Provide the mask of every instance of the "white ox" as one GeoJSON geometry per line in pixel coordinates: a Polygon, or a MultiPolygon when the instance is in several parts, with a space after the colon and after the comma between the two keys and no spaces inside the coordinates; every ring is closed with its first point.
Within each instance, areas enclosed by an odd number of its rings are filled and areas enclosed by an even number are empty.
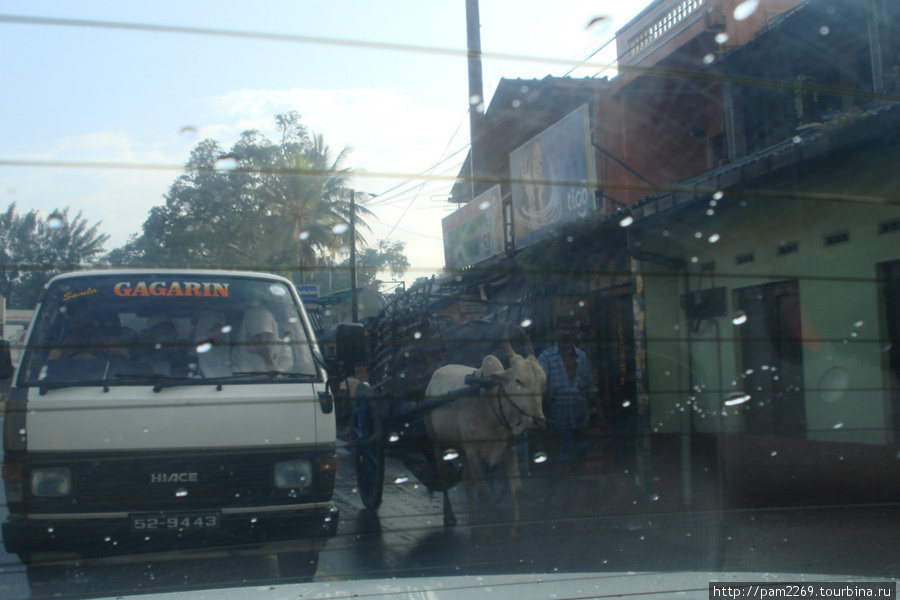
{"type": "MultiPolygon", "coordinates": [[[[432,410],[425,417],[426,428],[434,448],[439,473],[444,480],[444,453],[453,450],[459,453],[463,467],[462,479],[470,507],[472,524],[476,526],[489,508],[489,492],[483,469],[492,467],[503,460],[513,502],[514,518],[511,535],[519,537],[521,484],[516,451],[516,437],[527,428],[544,428],[545,420],[542,410],[542,396],[546,388],[546,375],[535,357],[529,341],[527,357],[516,354],[509,343],[507,334],[504,344],[511,366],[504,370],[500,360],[489,354],[474,374],[498,380],[495,388],[467,395],[432,410]]],[[[426,398],[440,397],[465,386],[465,377],[473,373],[473,368],[461,365],[447,365],[434,372],[425,393],[426,398]]],[[[451,526],[456,524],[447,489],[444,484],[444,526],[451,526]]],[[[476,527],[475,535],[481,534],[476,527]]]]}

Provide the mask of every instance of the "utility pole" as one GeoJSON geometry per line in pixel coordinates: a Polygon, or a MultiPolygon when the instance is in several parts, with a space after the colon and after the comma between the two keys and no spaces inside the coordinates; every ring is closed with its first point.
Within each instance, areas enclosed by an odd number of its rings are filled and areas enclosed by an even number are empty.
{"type": "Polygon", "coordinates": [[[350,192],[350,274],[351,296],[351,315],[352,323],[358,323],[359,319],[358,308],[356,250],[356,214],[355,191],[351,189],[350,192]]]}
{"type": "Polygon", "coordinates": [[[470,141],[471,199],[476,198],[476,185],[483,172],[481,141],[485,127],[484,113],[486,104],[484,97],[481,55],[479,0],[466,0],[468,67],[469,89],[470,141]]]}

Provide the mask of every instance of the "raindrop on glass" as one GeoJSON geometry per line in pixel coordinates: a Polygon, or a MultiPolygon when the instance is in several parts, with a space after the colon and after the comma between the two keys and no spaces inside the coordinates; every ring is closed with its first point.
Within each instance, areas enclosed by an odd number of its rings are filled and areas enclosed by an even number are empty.
{"type": "Polygon", "coordinates": [[[514,108],[519,108],[521,105],[521,101],[517,99],[512,101],[511,106],[514,108]]]}
{"type": "Polygon", "coordinates": [[[833,427],[833,429],[838,429],[843,428],[844,424],[845,423],[840,422],[838,423],[836,423],[833,427]]]}
{"type": "Polygon", "coordinates": [[[625,408],[630,407],[631,403],[629,400],[625,400],[622,404],[622,408],[623,406],[625,408]]]}
{"type": "Polygon", "coordinates": [[[524,319],[520,324],[521,328],[526,328],[532,325],[533,321],[530,319],[524,319]]]}
{"type": "Polygon", "coordinates": [[[238,168],[238,160],[236,156],[231,154],[219,157],[214,163],[213,168],[216,171],[232,171],[238,168]]]}
{"type": "Polygon", "coordinates": [[[538,464],[546,462],[548,459],[547,453],[543,452],[539,452],[534,455],[533,460],[534,463],[538,463],[538,464]]]}
{"type": "Polygon", "coordinates": [[[482,102],[482,97],[476,94],[471,96],[470,95],[469,101],[471,106],[474,106],[482,102]]]}
{"type": "Polygon", "coordinates": [[[201,354],[208,352],[212,349],[213,345],[211,342],[205,342],[200,344],[196,348],[196,353],[201,354]]]}
{"type": "Polygon", "coordinates": [[[729,39],[728,33],[722,32],[715,36],[715,41],[719,44],[725,44],[729,39]]]}
{"type": "Polygon", "coordinates": [[[715,57],[712,53],[705,55],[702,60],[702,61],[705,65],[709,65],[715,62],[715,57]]]}
{"type": "Polygon", "coordinates": [[[709,237],[708,241],[711,243],[715,243],[719,241],[720,239],[720,235],[718,234],[714,234],[709,237]]]}
{"type": "Polygon", "coordinates": [[[447,449],[443,454],[443,460],[448,461],[454,460],[459,457],[459,452],[454,449],[447,449]]]}
{"type": "Polygon", "coordinates": [[[306,231],[302,231],[298,236],[300,240],[307,240],[310,236],[310,232],[306,231]]]}
{"type": "Polygon", "coordinates": [[[419,339],[422,337],[422,333],[418,331],[414,333],[413,337],[418,340],[419,339]]]}
{"type": "Polygon", "coordinates": [[[484,210],[488,210],[486,209],[490,208],[490,202],[488,201],[484,201],[479,205],[479,209],[484,210]]]}
{"type": "Polygon", "coordinates": [[[54,211],[47,219],[47,225],[50,229],[55,230],[60,229],[63,225],[63,218],[59,213],[54,211]]]}
{"type": "Polygon", "coordinates": [[[794,136],[792,140],[794,144],[798,144],[801,143],[802,139],[800,136],[794,136]]]}
{"type": "Polygon", "coordinates": [[[349,226],[344,223],[339,223],[332,228],[332,232],[338,235],[345,233],[349,230],[349,226]]]}
{"type": "Polygon", "coordinates": [[[822,26],[819,30],[820,34],[824,36],[829,34],[831,29],[827,26],[822,26]]]}
{"type": "Polygon", "coordinates": [[[734,18],[738,21],[744,20],[751,16],[759,8],[759,0],[746,0],[737,6],[734,11],[734,18]]]}
{"type": "Polygon", "coordinates": [[[629,215],[620,220],[619,225],[622,227],[628,227],[634,223],[634,218],[630,215],[629,215]]]}
{"type": "Polygon", "coordinates": [[[398,476],[392,481],[396,484],[401,484],[405,483],[409,481],[409,477],[405,476],[398,476]]]}
{"type": "Polygon", "coordinates": [[[389,442],[395,443],[395,442],[399,441],[400,437],[397,433],[392,433],[389,437],[389,442]]]}
{"type": "Polygon", "coordinates": [[[188,495],[188,491],[186,489],[180,488],[176,490],[175,495],[177,497],[185,497],[188,495]]]}
{"type": "Polygon", "coordinates": [[[751,396],[745,393],[731,394],[724,403],[727,406],[733,406],[742,404],[747,402],[751,400],[751,396]]]}
{"type": "Polygon", "coordinates": [[[192,141],[196,139],[198,133],[198,129],[193,126],[185,126],[180,129],[179,134],[185,141],[192,141]]]}
{"type": "Polygon", "coordinates": [[[735,315],[732,321],[734,325],[742,325],[747,322],[748,318],[747,314],[743,311],[738,311],[735,315]]]}

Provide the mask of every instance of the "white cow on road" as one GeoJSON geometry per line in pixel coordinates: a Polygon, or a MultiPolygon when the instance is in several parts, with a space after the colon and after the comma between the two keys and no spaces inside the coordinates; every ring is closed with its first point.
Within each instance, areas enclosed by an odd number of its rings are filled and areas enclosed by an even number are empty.
{"type": "MultiPolygon", "coordinates": [[[[507,330],[504,345],[511,366],[505,370],[499,359],[491,355],[486,356],[476,374],[496,380],[497,385],[491,389],[483,389],[432,410],[425,417],[427,431],[435,450],[439,474],[442,470],[444,452],[452,449],[459,453],[463,466],[463,482],[472,514],[472,524],[477,526],[488,507],[489,492],[483,470],[503,461],[513,501],[514,517],[512,536],[517,537],[519,533],[521,483],[516,452],[516,437],[527,428],[544,428],[545,420],[542,410],[542,397],[546,387],[546,375],[536,359],[531,344],[527,342],[528,354],[524,357],[515,353],[510,344],[507,330]]],[[[447,365],[435,371],[426,390],[426,398],[440,397],[465,386],[465,377],[473,373],[473,368],[461,365],[447,365]]],[[[444,525],[451,526],[456,524],[446,486],[444,486],[444,525]]]]}

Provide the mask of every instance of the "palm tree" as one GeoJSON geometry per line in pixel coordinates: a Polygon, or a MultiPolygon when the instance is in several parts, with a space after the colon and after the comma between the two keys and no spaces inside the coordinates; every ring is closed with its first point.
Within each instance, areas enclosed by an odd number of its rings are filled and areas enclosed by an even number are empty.
{"type": "MultiPolygon", "coordinates": [[[[351,171],[342,167],[347,151],[343,149],[333,161],[321,135],[312,136],[312,142],[307,149],[277,158],[276,175],[268,179],[261,191],[267,216],[266,235],[257,248],[257,258],[263,262],[281,256],[291,261],[299,268],[301,280],[306,282],[308,269],[315,266],[319,253],[336,253],[349,242],[349,232],[345,226],[350,222],[350,192],[346,185],[351,171]]],[[[369,229],[361,217],[371,216],[371,212],[356,204],[357,240],[364,245],[365,239],[360,236],[359,229],[369,229]]]]}

